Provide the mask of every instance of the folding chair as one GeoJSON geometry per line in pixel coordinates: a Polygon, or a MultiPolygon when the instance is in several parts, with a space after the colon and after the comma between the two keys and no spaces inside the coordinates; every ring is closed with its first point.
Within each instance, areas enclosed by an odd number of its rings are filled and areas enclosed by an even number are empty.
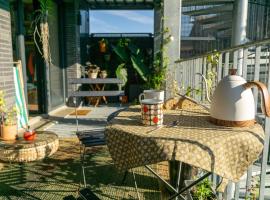
{"type": "MultiPolygon", "coordinates": [[[[86,164],[85,159],[86,153],[86,149],[92,147],[106,145],[105,139],[104,136],[104,129],[97,129],[82,131],[79,130],[79,122],[77,109],[77,101],[75,96],[73,100],[73,101],[75,105],[74,108],[75,108],[76,126],[76,134],[79,140],[80,144],[80,153],[81,173],[81,180],[83,180],[83,185],[86,189],[86,181],[85,172],[86,164]]],[[[82,104],[81,102],[78,106],[79,108],[82,104]]]]}

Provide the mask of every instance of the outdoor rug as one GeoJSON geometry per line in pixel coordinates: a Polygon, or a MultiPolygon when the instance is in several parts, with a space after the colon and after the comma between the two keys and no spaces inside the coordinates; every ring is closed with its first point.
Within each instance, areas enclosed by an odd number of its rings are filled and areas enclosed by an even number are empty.
{"type": "MultiPolygon", "coordinates": [[[[60,148],[53,156],[42,161],[23,164],[22,165],[5,163],[3,168],[0,171],[0,199],[21,199],[25,200],[44,199],[51,199],[53,200],[62,199],[66,196],[71,195],[76,196],[80,181],[80,172],[79,147],[77,139],[61,139],[60,144],[60,148]]],[[[91,155],[88,159],[89,168],[87,168],[86,173],[88,186],[100,199],[127,199],[137,199],[137,195],[134,186],[132,175],[129,173],[125,184],[121,184],[123,174],[118,172],[115,168],[106,147],[97,147],[90,150],[91,155]]],[[[141,200],[142,199],[147,199],[151,200],[160,199],[160,195],[158,181],[143,168],[136,168],[135,173],[141,200]]]]}

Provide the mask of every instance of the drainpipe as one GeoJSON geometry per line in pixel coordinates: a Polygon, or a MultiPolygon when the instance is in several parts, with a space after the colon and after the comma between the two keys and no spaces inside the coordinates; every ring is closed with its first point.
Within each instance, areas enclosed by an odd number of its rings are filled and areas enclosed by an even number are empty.
{"type": "MultiPolygon", "coordinates": [[[[235,0],[233,10],[233,18],[232,37],[232,46],[235,46],[243,44],[247,42],[246,33],[247,24],[248,10],[248,0],[235,0]]],[[[243,60],[243,49],[239,49],[241,50],[238,50],[238,61],[237,63],[238,75],[242,76],[243,60]]]]}
{"type": "Polygon", "coordinates": [[[170,37],[171,42],[166,45],[167,51],[166,53],[169,59],[168,64],[167,71],[166,90],[166,94],[165,92],[166,99],[173,97],[173,87],[175,76],[175,68],[176,66],[175,61],[179,59],[180,55],[180,49],[181,27],[181,18],[182,0],[173,0],[167,1],[168,0],[164,1],[164,6],[163,10],[164,20],[163,29],[169,29],[169,33],[168,33],[162,37],[165,37],[162,39],[169,39],[166,37],[170,37]]]}
{"type": "Polygon", "coordinates": [[[28,104],[27,91],[27,77],[26,66],[25,47],[25,41],[24,36],[25,32],[24,25],[24,9],[22,0],[18,0],[17,3],[17,20],[16,18],[17,24],[17,36],[18,52],[18,58],[21,60],[22,64],[22,71],[23,75],[24,87],[25,98],[26,104],[28,104]]]}

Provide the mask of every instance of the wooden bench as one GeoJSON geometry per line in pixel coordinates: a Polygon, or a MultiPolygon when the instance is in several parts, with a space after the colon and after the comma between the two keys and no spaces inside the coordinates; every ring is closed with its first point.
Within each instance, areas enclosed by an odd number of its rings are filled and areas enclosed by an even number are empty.
{"type": "Polygon", "coordinates": [[[82,84],[88,84],[91,86],[92,90],[86,91],[76,91],[72,92],[69,96],[74,97],[99,97],[96,102],[95,106],[97,106],[99,104],[100,98],[103,98],[106,103],[106,96],[118,96],[120,97],[125,95],[124,91],[120,90],[108,91],[104,91],[105,85],[108,84],[123,84],[122,80],[121,80],[117,78],[98,78],[94,79],[88,78],[78,78],[76,79],[71,79],[69,80],[69,84],[75,84],[73,85],[82,84]],[[101,87],[98,85],[102,85],[101,87]]]}

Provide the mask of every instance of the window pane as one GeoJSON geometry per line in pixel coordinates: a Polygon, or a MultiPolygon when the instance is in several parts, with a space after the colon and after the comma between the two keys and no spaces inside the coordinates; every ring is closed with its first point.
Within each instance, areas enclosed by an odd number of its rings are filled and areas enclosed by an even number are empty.
{"type": "Polygon", "coordinates": [[[154,14],[153,10],[142,11],[140,10],[134,10],[130,11],[126,10],[102,10],[98,11],[90,10],[90,33],[153,33],[153,14],[154,14]]]}

